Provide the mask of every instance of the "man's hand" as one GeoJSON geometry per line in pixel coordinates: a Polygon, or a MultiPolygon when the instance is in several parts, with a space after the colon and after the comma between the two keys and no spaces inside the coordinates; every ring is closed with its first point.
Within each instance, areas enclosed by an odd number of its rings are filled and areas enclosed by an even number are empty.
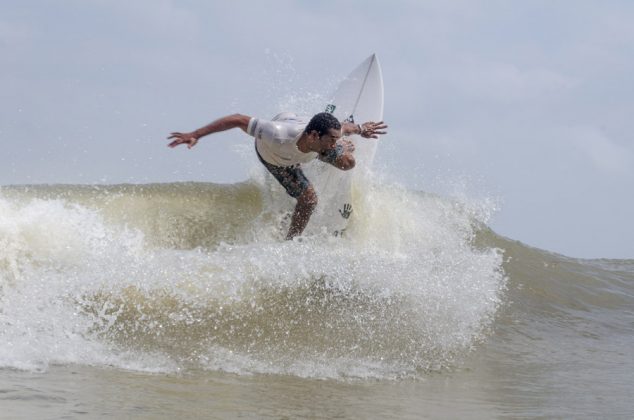
{"type": "Polygon", "coordinates": [[[198,143],[198,137],[193,133],[187,133],[173,132],[167,139],[176,139],[169,143],[167,147],[173,148],[179,145],[183,144],[187,144],[188,148],[190,149],[198,143]]]}
{"type": "Polygon", "coordinates": [[[360,125],[360,131],[359,135],[365,138],[377,139],[379,135],[387,134],[385,130],[388,126],[382,121],[379,122],[367,122],[360,125]]]}
{"type": "Polygon", "coordinates": [[[354,152],[355,148],[354,144],[350,140],[346,139],[342,139],[337,143],[342,145],[343,147],[343,154],[351,154],[354,152]]]}

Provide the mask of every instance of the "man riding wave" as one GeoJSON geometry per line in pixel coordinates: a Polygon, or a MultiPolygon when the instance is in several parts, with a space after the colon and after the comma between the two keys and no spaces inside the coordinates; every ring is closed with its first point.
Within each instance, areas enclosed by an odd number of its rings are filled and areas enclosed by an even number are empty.
{"type": "Polygon", "coordinates": [[[199,139],[207,135],[235,128],[239,128],[255,138],[256,155],[265,167],[297,202],[286,239],[291,239],[301,234],[306,226],[317,204],[317,195],[311,183],[302,172],[301,164],[317,159],[328,163],[341,170],[349,170],[355,167],[354,144],[343,137],[352,134],[357,134],[365,138],[375,139],[384,134],[387,127],[383,122],[367,122],[360,125],[348,122],[341,123],[330,113],[324,112],[315,115],[309,120],[292,113],[279,114],[271,120],[260,119],[238,114],[222,117],[203,127],[188,133],[173,132],[167,139],[174,139],[168,146],[172,148],[185,143],[189,149],[196,145],[199,139]]]}

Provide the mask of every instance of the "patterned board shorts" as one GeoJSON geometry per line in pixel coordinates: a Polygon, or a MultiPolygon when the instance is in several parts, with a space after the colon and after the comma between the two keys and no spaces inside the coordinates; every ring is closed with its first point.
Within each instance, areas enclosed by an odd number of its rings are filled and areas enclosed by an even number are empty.
{"type": "Polygon", "coordinates": [[[307,179],[299,165],[284,167],[273,165],[265,161],[256,150],[257,157],[267,169],[285,189],[288,194],[293,198],[297,198],[302,195],[307,188],[311,185],[309,180],[307,179]]]}

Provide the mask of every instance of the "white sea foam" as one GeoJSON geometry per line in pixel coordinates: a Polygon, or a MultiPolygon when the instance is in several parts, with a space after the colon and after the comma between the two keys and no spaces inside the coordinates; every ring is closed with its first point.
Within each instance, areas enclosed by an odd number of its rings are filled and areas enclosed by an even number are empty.
{"type": "MultiPolygon", "coordinates": [[[[82,363],[154,371],[204,368],[239,373],[278,373],[309,377],[401,377],[449,367],[480,338],[494,316],[504,284],[500,253],[493,249],[478,250],[473,246],[474,216],[468,205],[391,186],[368,185],[356,193],[358,215],[345,238],[313,237],[283,243],[268,234],[278,228],[259,217],[233,229],[212,246],[192,244],[175,248],[152,238],[165,232],[174,232],[173,224],[184,237],[195,238],[196,225],[182,224],[180,218],[197,218],[184,212],[178,202],[163,201],[163,212],[147,224],[138,208],[146,208],[161,192],[85,190],[80,194],[69,186],[63,200],[26,192],[0,198],[0,239],[5,249],[1,260],[0,339],[7,344],[0,349],[0,366],[24,369],[45,369],[51,363],[82,363]],[[121,204],[110,196],[125,197],[126,218],[112,208],[121,204]]],[[[177,184],[162,186],[172,200],[181,200],[184,189],[188,200],[194,201],[205,195],[194,187],[177,184]]],[[[210,185],[215,198],[222,201],[228,187],[210,185]]],[[[252,201],[260,199],[251,186],[238,186],[252,201]]]]}

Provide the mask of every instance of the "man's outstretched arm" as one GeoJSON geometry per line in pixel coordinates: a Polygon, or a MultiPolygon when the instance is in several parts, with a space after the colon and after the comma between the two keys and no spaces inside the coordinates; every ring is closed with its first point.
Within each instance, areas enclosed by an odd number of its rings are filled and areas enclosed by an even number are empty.
{"type": "Polygon", "coordinates": [[[195,146],[199,139],[207,135],[235,128],[239,128],[246,132],[250,118],[249,116],[238,114],[233,114],[218,119],[207,125],[192,132],[187,133],[173,132],[167,139],[175,139],[167,146],[172,148],[185,143],[190,149],[195,146]]]}
{"type": "MultiPolygon", "coordinates": [[[[332,165],[342,170],[349,170],[355,167],[356,161],[353,154],[355,148],[353,143],[346,138],[337,142],[335,147],[325,151],[320,154],[319,159],[332,165]]],[[[387,125],[382,121],[377,123],[373,122],[367,122],[361,125],[348,122],[342,123],[342,132],[343,136],[354,134],[367,138],[377,139],[379,135],[386,134],[387,125]]]]}

